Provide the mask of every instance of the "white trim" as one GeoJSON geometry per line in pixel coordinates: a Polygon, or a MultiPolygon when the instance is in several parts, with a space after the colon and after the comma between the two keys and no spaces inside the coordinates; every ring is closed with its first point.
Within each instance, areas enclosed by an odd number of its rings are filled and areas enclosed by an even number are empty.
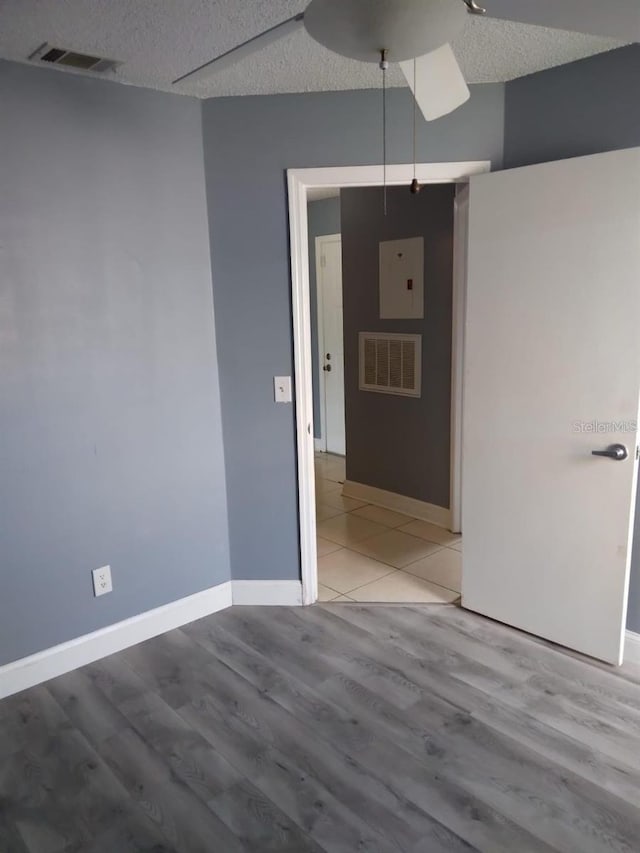
{"type": "Polygon", "coordinates": [[[233,580],[232,585],[232,593],[233,605],[291,606],[300,606],[302,602],[302,586],[300,581],[290,580],[233,580]]]}
{"type": "Polygon", "coordinates": [[[295,400],[300,542],[303,604],[313,604],[318,596],[315,497],[315,480],[313,424],[312,358],[311,354],[308,231],[306,187],[299,170],[287,170],[290,231],[290,254],[292,285],[292,311],[294,350],[294,370],[296,394],[295,400]]]}
{"type": "Polygon", "coordinates": [[[450,510],[416,499],[353,481],[346,480],[343,485],[342,494],[346,497],[360,500],[422,520],[450,530],[450,510]]]}
{"type": "Polygon", "coordinates": [[[640,664],[640,634],[627,630],[626,632],[624,648],[624,662],[627,663],[640,664]]]}
{"type": "Polygon", "coordinates": [[[326,452],[324,440],[321,438],[314,438],[314,448],[315,452],[326,452]]]}
{"type": "MultiPolygon", "coordinates": [[[[326,167],[287,170],[288,176],[305,188],[305,204],[307,188],[327,186],[343,188],[352,187],[383,185],[383,165],[326,167]]],[[[430,183],[464,183],[472,175],[489,172],[492,164],[487,160],[446,163],[417,164],[415,175],[421,184],[430,183]]],[[[386,167],[387,185],[410,185],[414,175],[414,168],[412,164],[393,164],[386,167]]]]}
{"type": "MultiPolygon", "coordinates": [[[[316,601],[318,592],[316,538],[314,453],[309,291],[307,192],[311,187],[351,187],[381,185],[383,180],[383,165],[368,166],[335,167],[287,170],[288,206],[290,229],[290,251],[292,290],[292,308],[296,401],[296,440],[297,444],[300,541],[303,604],[310,604],[316,601]]],[[[472,175],[491,171],[491,161],[421,164],[416,165],[416,176],[421,183],[464,183],[472,175]]],[[[414,176],[412,164],[387,165],[387,184],[392,185],[409,185],[414,176]]]]}
{"type": "Polygon", "coordinates": [[[232,602],[232,586],[230,581],[127,619],[0,667],[0,699],[90,663],[161,634],[231,606],[232,602]]]}
{"type": "Polygon", "coordinates": [[[316,446],[316,450],[327,453],[326,414],[326,377],[323,370],[325,346],[324,333],[324,304],[323,299],[325,286],[323,268],[321,263],[323,244],[333,242],[341,242],[341,234],[333,234],[329,235],[319,235],[315,239],[316,285],[316,300],[318,344],[317,356],[318,360],[318,375],[320,406],[320,418],[321,430],[320,447],[316,446]]]}
{"type": "Polygon", "coordinates": [[[451,513],[451,530],[456,533],[461,533],[462,458],[463,386],[464,339],[466,303],[468,224],[469,202],[469,186],[458,187],[454,204],[454,255],[452,300],[453,322],[452,334],[451,419],[450,501],[451,513]]]}

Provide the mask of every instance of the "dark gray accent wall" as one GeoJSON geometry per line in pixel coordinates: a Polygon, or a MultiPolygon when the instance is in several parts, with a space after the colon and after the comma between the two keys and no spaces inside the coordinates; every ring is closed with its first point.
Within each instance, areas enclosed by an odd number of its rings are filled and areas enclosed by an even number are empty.
{"type": "Polygon", "coordinates": [[[447,508],[450,500],[450,461],[453,232],[455,185],[434,185],[424,187],[419,195],[411,195],[407,187],[387,189],[387,216],[383,212],[382,192],[380,188],[346,189],[341,192],[345,376],[346,468],[347,479],[447,508]],[[420,398],[402,397],[359,390],[359,335],[360,331],[379,331],[422,335],[422,393],[420,398]],[[424,237],[424,291],[425,315],[423,320],[381,320],[379,314],[379,242],[420,236],[424,237]]]}
{"type": "MultiPolygon", "coordinates": [[[[273,375],[292,374],[292,337],[286,181],[286,168],[381,163],[381,92],[373,90],[351,92],[212,99],[203,105],[204,140],[226,463],[232,573],[234,578],[298,578],[300,569],[298,531],[294,407],[273,403],[273,375]]],[[[418,156],[422,161],[491,160],[497,168],[501,165],[504,123],[504,89],[503,85],[473,86],[471,100],[451,115],[430,124],[419,123],[418,156]]],[[[412,100],[408,89],[393,89],[389,95],[389,159],[393,162],[410,162],[412,135],[412,100]]]]}
{"type": "Polygon", "coordinates": [[[199,102],[194,100],[18,64],[0,63],[0,665],[230,579],[228,534],[199,102]],[[96,600],[92,593],[90,570],[105,564],[112,565],[114,592],[96,600]]]}
{"type": "Polygon", "coordinates": [[[314,437],[321,438],[320,398],[318,334],[318,314],[315,237],[340,233],[340,197],[335,198],[323,199],[308,203],[309,272],[311,329],[312,365],[313,397],[314,437]]]}
{"type": "MultiPolygon", "coordinates": [[[[640,44],[627,47],[514,81],[507,85],[505,124],[505,165],[511,167],[590,154],[640,145],[640,110],[638,106],[638,93],[640,89],[640,44]]],[[[640,633],[640,494],[639,490],[636,512],[628,618],[627,623],[629,629],[640,633]]]]}

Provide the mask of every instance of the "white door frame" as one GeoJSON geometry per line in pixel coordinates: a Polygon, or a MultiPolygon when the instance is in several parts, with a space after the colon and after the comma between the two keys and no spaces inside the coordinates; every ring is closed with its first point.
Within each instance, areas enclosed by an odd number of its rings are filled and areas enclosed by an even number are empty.
{"type": "MultiPolygon", "coordinates": [[[[318,599],[316,535],[312,373],[312,359],[310,315],[307,194],[309,189],[323,187],[354,187],[381,186],[383,182],[383,165],[368,166],[333,167],[287,170],[289,214],[295,385],[296,391],[296,422],[302,594],[303,604],[312,604],[318,599]]],[[[469,161],[471,162],[417,164],[415,175],[421,183],[466,183],[472,175],[491,171],[491,161],[469,161]]],[[[457,262],[454,277],[454,311],[453,322],[454,366],[452,373],[452,423],[459,424],[461,417],[461,395],[460,344],[462,336],[461,321],[465,301],[458,296],[460,288],[464,289],[463,264],[457,262]]],[[[461,469],[461,445],[457,428],[452,434],[452,462],[451,525],[459,527],[460,509],[459,477],[452,476],[461,469]]],[[[410,185],[415,172],[411,164],[386,166],[387,185],[410,185]]]]}
{"type": "Polygon", "coordinates": [[[324,354],[326,350],[324,339],[324,315],[323,292],[324,283],[323,268],[321,262],[323,245],[329,242],[335,242],[341,239],[341,234],[320,235],[315,238],[316,288],[317,314],[318,349],[317,355],[318,359],[318,376],[320,400],[320,415],[321,437],[314,442],[315,448],[327,452],[326,420],[326,377],[322,369],[324,362],[324,354]]]}
{"type": "Polygon", "coordinates": [[[452,304],[452,333],[451,434],[450,499],[450,529],[455,533],[462,533],[462,508],[461,504],[462,484],[462,433],[464,341],[464,327],[466,311],[467,255],[469,201],[469,186],[464,186],[456,195],[454,202],[454,250],[452,304]]]}

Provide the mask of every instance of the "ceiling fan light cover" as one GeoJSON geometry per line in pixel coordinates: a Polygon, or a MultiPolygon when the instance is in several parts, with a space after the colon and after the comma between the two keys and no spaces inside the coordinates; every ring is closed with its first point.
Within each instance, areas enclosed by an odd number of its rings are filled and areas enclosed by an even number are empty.
{"type": "Polygon", "coordinates": [[[317,41],[334,52],[361,61],[379,62],[381,50],[386,49],[389,62],[400,62],[422,56],[453,40],[465,24],[467,13],[464,4],[458,0],[312,0],[304,15],[304,24],[309,34],[317,41]]]}
{"type": "Polygon", "coordinates": [[[419,108],[427,121],[432,121],[453,111],[469,100],[470,92],[451,46],[446,44],[431,52],[416,59],[415,78],[415,90],[414,86],[414,60],[399,63],[401,68],[413,93],[419,108]]]}

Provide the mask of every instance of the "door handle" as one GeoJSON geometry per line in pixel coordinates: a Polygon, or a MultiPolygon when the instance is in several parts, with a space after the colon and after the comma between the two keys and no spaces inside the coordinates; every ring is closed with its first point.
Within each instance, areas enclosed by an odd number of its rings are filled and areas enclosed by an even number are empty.
{"type": "Polygon", "coordinates": [[[323,366],[323,370],[327,372],[331,372],[332,368],[331,364],[328,364],[323,366]]]}
{"type": "Polygon", "coordinates": [[[597,456],[610,458],[616,461],[623,461],[628,458],[628,450],[623,444],[613,444],[604,450],[592,451],[592,455],[597,456]]]}

